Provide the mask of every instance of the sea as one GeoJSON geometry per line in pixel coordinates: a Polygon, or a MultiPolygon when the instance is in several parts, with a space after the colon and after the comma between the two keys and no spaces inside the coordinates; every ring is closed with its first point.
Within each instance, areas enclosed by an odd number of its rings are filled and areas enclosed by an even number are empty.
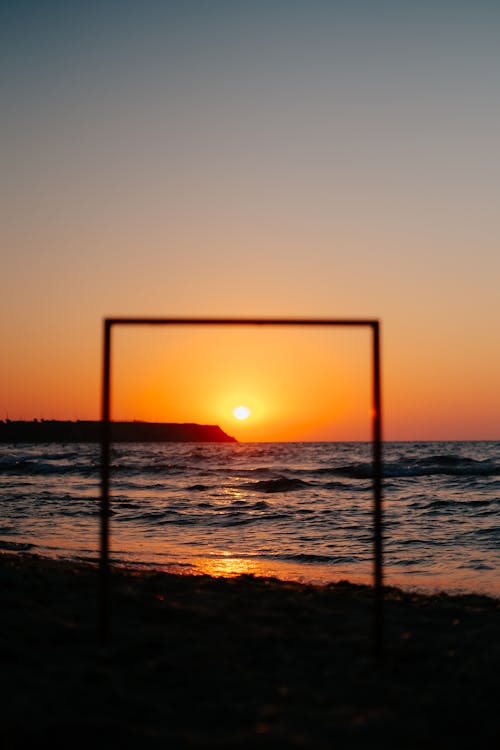
{"type": "MultiPolygon", "coordinates": [[[[246,574],[321,584],[343,580],[370,584],[373,574],[373,518],[372,445],[364,442],[278,443],[117,443],[112,446],[110,539],[111,561],[118,565],[219,576],[246,574]]],[[[390,442],[383,445],[383,567],[385,584],[423,592],[477,593],[500,597],[500,442],[390,442]]],[[[0,444],[0,550],[75,560],[96,561],[99,555],[100,499],[100,447],[95,444],[0,444]]]]}

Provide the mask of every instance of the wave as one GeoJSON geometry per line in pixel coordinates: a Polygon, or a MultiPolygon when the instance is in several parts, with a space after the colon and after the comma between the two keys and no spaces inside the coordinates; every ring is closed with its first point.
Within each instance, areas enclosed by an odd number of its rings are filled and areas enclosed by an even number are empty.
{"type": "Polygon", "coordinates": [[[262,480],[241,485],[241,488],[253,491],[267,493],[272,493],[294,491],[310,487],[310,483],[304,481],[299,479],[292,479],[284,477],[280,477],[276,479],[266,480],[262,480]]]}
{"type": "MultiPolygon", "coordinates": [[[[227,462],[221,467],[221,456],[206,449],[198,449],[178,456],[179,461],[162,454],[140,453],[115,454],[110,473],[118,479],[137,477],[142,479],[151,476],[164,478],[182,475],[192,478],[189,487],[193,492],[210,488],[208,482],[197,483],[195,477],[201,477],[199,459],[203,459],[203,476],[227,477],[228,470],[248,479],[248,483],[243,485],[244,489],[265,493],[297,491],[319,483],[332,482],[325,488],[342,490],[341,480],[372,480],[373,466],[371,460],[362,459],[344,464],[303,468],[291,465],[287,467],[282,454],[278,454],[278,465],[271,467],[242,465],[243,456],[237,457],[237,464],[227,462]],[[283,467],[283,476],[280,472],[280,463],[283,467]]],[[[455,477],[488,478],[496,482],[500,476],[500,462],[489,458],[480,460],[451,453],[436,453],[422,457],[400,455],[396,460],[390,457],[383,462],[383,474],[385,479],[396,479],[439,475],[455,477]]],[[[23,476],[48,476],[52,475],[90,477],[98,478],[100,469],[98,453],[82,454],[76,451],[60,450],[56,448],[37,455],[25,451],[17,453],[12,451],[0,456],[0,474],[23,476]]],[[[269,449],[252,449],[247,450],[252,455],[269,454],[269,449]]]]}
{"type": "Polygon", "coordinates": [[[0,549],[8,551],[13,551],[20,552],[29,550],[34,549],[36,545],[32,543],[28,543],[3,540],[0,539],[0,549]]]}
{"type": "MultiPolygon", "coordinates": [[[[436,475],[444,475],[462,477],[492,477],[500,475],[500,465],[488,459],[481,460],[445,454],[413,459],[408,458],[397,461],[383,463],[383,474],[384,478],[422,477],[436,475]]],[[[314,470],[313,474],[336,476],[352,479],[370,479],[373,475],[373,464],[369,462],[360,462],[336,467],[324,467],[314,470]]]]}
{"type": "Polygon", "coordinates": [[[285,554],[276,555],[277,558],[283,560],[300,563],[346,564],[355,562],[359,562],[359,559],[352,556],[330,556],[326,555],[301,553],[297,554],[285,554]]]}
{"type": "Polygon", "coordinates": [[[149,475],[151,474],[156,475],[158,474],[167,476],[188,473],[192,470],[191,466],[184,464],[156,463],[148,463],[144,460],[133,464],[125,464],[115,463],[110,466],[110,472],[129,477],[136,476],[149,475]]]}
{"type": "MultiPolygon", "coordinates": [[[[68,476],[97,477],[100,472],[100,465],[98,461],[85,463],[57,463],[60,459],[69,460],[72,456],[65,455],[60,457],[44,455],[42,460],[29,457],[9,456],[0,456],[0,473],[20,476],[63,475],[68,476]]],[[[189,473],[191,467],[184,464],[152,464],[144,462],[128,464],[113,463],[110,468],[111,474],[123,477],[140,477],[150,475],[160,475],[165,476],[189,473]]]]}
{"type": "Polygon", "coordinates": [[[255,524],[268,524],[276,521],[291,520],[291,513],[276,513],[272,514],[245,516],[233,514],[233,516],[229,515],[224,520],[215,519],[216,523],[229,527],[250,525],[255,524]]]}
{"type": "Polygon", "coordinates": [[[50,463],[46,460],[41,461],[27,458],[13,458],[3,457],[0,460],[0,473],[22,476],[35,476],[64,475],[68,476],[75,475],[83,477],[97,476],[99,469],[98,465],[80,464],[70,464],[72,465],[50,463]]]}

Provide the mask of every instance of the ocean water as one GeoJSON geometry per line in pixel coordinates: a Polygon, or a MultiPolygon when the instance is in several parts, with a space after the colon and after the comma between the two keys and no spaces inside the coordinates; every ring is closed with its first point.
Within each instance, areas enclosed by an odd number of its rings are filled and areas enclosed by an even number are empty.
{"type": "MultiPolygon", "coordinates": [[[[371,479],[371,445],[367,443],[170,443],[166,444],[115,444],[112,449],[111,494],[111,557],[113,562],[180,571],[226,575],[249,573],[320,583],[344,579],[370,583],[373,565],[373,497],[371,479]]],[[[384,444],[384,582],[424,591],[480,592],[500,597],[500,442],[407,442],[384,444]]],[[[48,556],[92,560],[98,557],[100,472],[99,446],[92,444],[0,445],[0,550],[25,550],[48,556]]]]}

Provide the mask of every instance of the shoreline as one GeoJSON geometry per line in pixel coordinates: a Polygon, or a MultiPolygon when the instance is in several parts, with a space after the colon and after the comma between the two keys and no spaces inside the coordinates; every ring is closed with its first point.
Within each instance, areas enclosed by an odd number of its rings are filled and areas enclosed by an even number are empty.
{"type": "Polygon", "coordinates": [[[319,586],[245,575],[227,578],[112,567],[110,585],[111,639],[105,647],[98,640],[98,578],[96,564],[54,560],[27,553],[0,553],[0,567],[4,604],[0,630],[7,697],[4,703],[6,748],[16,748],[43,739],[87,742],[104,737],[115,744],[140,741],[147,746],[163,746],[168,742],[178,748],[330,747],[337,741],[351,747],[420,747],[422,742],[440,739],[459,747],[500,738],[497,704],[497,682],[500,669],[500,601],[483,595],[418,594],[385,586],[385,654],[382,662],[374,662],[371,646],[373,588],[345,581],[319,586]]]}
{"type": "MultiPolygon", "coordinates": [[[[285,583],[290,582],[321,587],[343,580],[359,585],[373,586],[373,574],[361,569],[349,569],[339,570],[327,564],[309,564],[302,562],[267,560],[247,556],[210,553],[199,553],[189,556],[185,549],[174,548],[165,559],[140,559],[133,556],[118,558],[110,557],[110,566],[119,569],[170,574],[219,577],[229,578],[246,575],[262,578],[274,578],[285,583]]],[[[405,574],[395,571],[387,562],[384,566],[384,587],[400,589],[407,593],[428,597],[445,593],[453,598],[470,595],[490,598],[500,602],[500,583],[495,578],[495,585],[484,581],[484,571],[464,571],[459,581],[456,575],[434,574],[430,576],[413,571],[405,574]]],[[[20,542],[11,542],[0,539],[0,554],[24,555],[67,563],[99,565],[99,550],[95,554],[78,555],[68,551],[20,542]]]]}

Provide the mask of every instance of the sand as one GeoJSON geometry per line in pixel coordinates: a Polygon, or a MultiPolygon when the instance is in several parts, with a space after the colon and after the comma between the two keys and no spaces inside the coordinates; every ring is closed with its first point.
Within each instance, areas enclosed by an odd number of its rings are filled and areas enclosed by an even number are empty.
{"type": "Polygon", "coordinates": [[[44,559],[30,554],[0,554],[0,577],[2,586],[1,651],[3,687],[2,741],[4,749],[46,744],[57,747],[279,748],[422,748],[423,743],[444,748],[499,746],[500,601],[482,596],[418,595],[391,588],[385,590],[386,648],[383,661],[373,660],[371,637],[372,588],[343,582],[320,587],[247,576],[220,578],[113,569],[111,581],[112,630],[109,645],[99,643],[97,623],[98,580],[95,566],[44,559]]]}

